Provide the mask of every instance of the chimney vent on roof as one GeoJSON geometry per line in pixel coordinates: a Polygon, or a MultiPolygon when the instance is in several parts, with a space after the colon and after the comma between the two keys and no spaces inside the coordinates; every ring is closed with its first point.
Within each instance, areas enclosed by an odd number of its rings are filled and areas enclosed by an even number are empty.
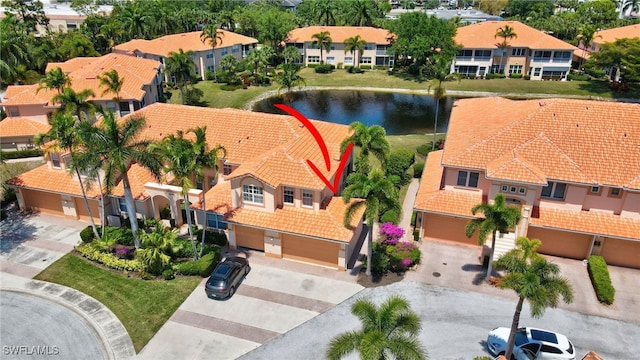
{"type": "Polygon", "coordinates": [[[540,108],[541,107],[545,106],[545,102],[544,101],[540,101],[539,104],[540,108]]]}
{"type": "Polygon", "coordinates": [[[589,108],[590,107],[586,106],[586,110],[589,110],[589,108]]]}

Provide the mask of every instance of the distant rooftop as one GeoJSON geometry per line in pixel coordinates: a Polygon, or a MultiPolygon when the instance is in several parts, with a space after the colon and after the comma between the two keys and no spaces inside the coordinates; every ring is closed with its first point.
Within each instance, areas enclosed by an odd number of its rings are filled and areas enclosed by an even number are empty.
{"type": "MultiPolygon", "coordinates": [[[[78,13],[72,9],[70,5],[66,3],[63,4],[54,2],[52,4],[50,0],[41,0],[43,3],[43,11],[47,17],[59,17],[57,16],[71,17],[75,16],[79,17],[83,17],[83,15],[78,13]]],[[[96,13],[104,12],[109,14],[112,10],[114,6],[106,5],[101,5],[97,7],[96,13]]],[[[4,17],[6,9],[4,6],[0,6],[0,17],[4,17]]]]}
{"type": "Polygon", "coordinates": [[[499,21],[503,19],[499,16],[491,15],[475,9],[464,10],[462,9],[457,10],[437,9],[416,9],[412,10],[402,9],[393,9],[385,16],[389,19],[396,19],[402,14],[415,11],[420,11],[430,15],[436,16],[438,18],[448,20],[456,17],[460,17],[462,22],[473,23],[490,20],[499,21]]]}

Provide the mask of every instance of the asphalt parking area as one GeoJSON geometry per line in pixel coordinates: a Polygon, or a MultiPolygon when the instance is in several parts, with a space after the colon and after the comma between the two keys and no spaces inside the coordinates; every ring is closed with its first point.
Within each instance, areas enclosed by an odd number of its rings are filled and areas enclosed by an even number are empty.
{"type": "Polygon", "coordinates": [[[304,273],[281,269],[253,262],[251,271],[241,284],[233,297],[225,301],[214,300],[207,298],[204,289],[205,278],[139,354],[139,359],[174,359],[178,358],[201,359],[234,359],[271,341],[329,310],[360,292],[364,287],[356,284],[304,273]]]}

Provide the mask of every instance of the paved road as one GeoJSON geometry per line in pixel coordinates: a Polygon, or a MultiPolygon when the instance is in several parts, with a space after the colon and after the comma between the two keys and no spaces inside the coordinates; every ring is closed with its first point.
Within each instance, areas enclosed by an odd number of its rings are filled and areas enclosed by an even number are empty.
{"type": "Polygon", "coordinates": [[[60,304],[45,298],[17,292],[3,290],[0,294],[0,314],[2,321],[0,332],[3,359],[33,359],[50,358],[73,359],[103,359],[108,358],[99,335],[94,331],[93,326],[75,312],[60,304]]]}
{"type": "MultiPolygon", "coordinates": [[[[350,306],[357,298],[366,297],[380,303],[392,294],[405,296],[410,302],[412,309],[421,317],[423,328],[419,336],[431,359],[447,360],[452,359],[469,360],[476,356],[488,355],[485,345],[487,332],[494,327],[510,325],[516,303],[511,300],[484,294],[463,291],[408,281],[403,281],[389,286],[365,289],[352,298],[249,353],[240,358],[244,360],[279,359],[323,359],[325,351],[331,338],[347,331],[355,330],[361,327],[359,320],[350,313],[350,306]]],[[[575,345],[577,358],[581,358],[590,350],[595,350],[603,359],[628,360],[636,359],[640,351],[640,325],[558,309],[549,309],[541,319],[530,319],[529,310],[525,305],[519,324],[555,330],[568,336],[575,345]]],[[[358,359],[355,354],[347,359],[358,359]]]]}

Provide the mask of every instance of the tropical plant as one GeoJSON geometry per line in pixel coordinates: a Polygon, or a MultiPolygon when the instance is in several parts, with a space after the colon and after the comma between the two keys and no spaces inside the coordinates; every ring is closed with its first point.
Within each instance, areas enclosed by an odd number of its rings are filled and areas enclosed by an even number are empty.
{"type": "Polygon", "coordinates": [[[354,60],[354,66],[357,67],[359,63],[359,58],[363,55],[365,46],[366,46],[367,42],[366,40],[362,39],[360,35],[356,35],[356,36],[345,39],[344,44],[345,48],[344,50],[345,54],[348,52],[354,55],[357,50],[359,57],[354,60]]]}
{"type": "Polygon", "coordinates": [[[344,189],[342,194],[344,202],[349,204],[343,218],[345,227],[350,228],[353,216],[364,206],[365,208],[364,215],[369,229],[368,240],[368,250],[366,275],[371,276],[371,265],[373,237],[373,225],[377,220],[382,209],[393,210],[400,212],[401,208],[398,198],[398,191],[392,182],[385,178],[384,173],[379,170],[375,170],[368,176],[363,174],[355,173],[351,174],[347,180],[348,186],[344,189]],[[351,202],[352,199],[362,199],[365,201],[355,201],[351,202]]]}
{"type": "Polygon", "coordinates": [[[196,66],[193,59],[194,57],[194,51],[189,51],[185,52],[181,47],[177,52],[171,51],[166,59],[165,66],[165,72],[175,77],[177,83],[179,83],[181,102],[181,104],[184,104],[184,92],[186,89],[188,81],[191,79],[196,70],[196,66]]]}
{"type": "Polygon", "coordinates": [[[354,0],[350,5],[349,9],[351,21],[353,25],[356,25],[361,27],[371,25],[372,21],[372,13],[374,9],[372,9],[373,3],[369,0],[354,0]]]}
{"type": "Polygon", "coordinates": [[[151,141],[146,139],[141,139],[139,135],[146,127],[146,120],[139,116],[131,116],[122,121],[117,121],[112,111],[105,111],[103,115],[102,121],[95,126],[91,126],[87,123],[82,123],[79,132],[85,146],[87,155],[104,160],[105,182],[108,194],[120,179],[123,186],[126,207],[130,225],[134,238],[134,244],[136,248],[140,248],[140,241],[138,237],[138,227],[135,204],[128,173],[131,165],[135,163],[151,172],[155,177],[159,179],[162,166],[161,160],[154,152],[148,151],[151,141]]]}
{"type": "MultiPolygon", "coordinates": [[[[353,133],[341,143],[341,151],[342,153],[351,142],[356,146],[360,148],[360,153],[358,157],[358,169],[369,169],[368,162],[369,154],[371,154],[380,161],[383,170],[385,171],[390,151],[390,146],[387,140],[385,129],[379,125],[375,125],[368,127],[362,123],[357,121],[350,124],[349,128],[353,133]]],[[[367,176],[368,170],[361,170],[360,172],[367,176]]]]}
{"type": "Polygon", "coordinates": [[[272,48],[268,46],[264,46],[261,48],[255,48],[250,51],[246,57],[246,61],[252,65],[253,69],[253,74],[256,79],[259,71],[259,70],[264,69],[266,70],[267,65],[270,63],[271,59],[275,54],[272,48]]]}
{"type": "Polygon", "coordinates": [[[535,251],[542,243],[536,239],[531,240],[525,237],[519,237],[516,242],[518,246],[504,255],[496,261],[496,267],[506,271],[506,275],[501,279],[499,287],[503,289],[511,289],[515,291],[519,299],[514,314],[505,355],[507,359],[511,359],[521,312],[525,300],[530,304],[531,317],[538,318],[542,316],[547,307],[555,308],[558,304],[561,296],[565,303],[571,303],[573,299],[573,290],[569,281],[560,275],[560,270],[559,266],[548,261],[535,251]]]}
{"type": "Polygon", "coordinates": [[[200,35],[200,39],[205,45],[208,41],[211,46],[213,53],[214,51],[213,58],[213,71],[215,72],[216,68],[215,59],[216,59],[215,54],[215,49],[217,45],[222,43],[223,39],[225,33],[218,28],[218,24],[213,23],[209,23],[204,26],[200,35]]]}
{"type": "Polygon", "coordinates": [[[67,74],[63,72],[60,67],[56,67],[46,73],[44,77],[40,81],[40,85],[36,91],[38,92],[43,89],[51,90],[54,89],[56,90],[58,95],[61,95],[64,88],[71,86],[71,81],[67,74]]]}
{"type": "Polygon", "coordinates": [[[503,233],[507,233],[509,229],[517,225],[521,218],[521,211],[517,208],[506,205],[504,194],[498,193],[494,198],[493,204],[483,203],[476,205],[471,209],[472,214],[475,215],[480,212],[484,215],[484,218],[475,218],[467,223],[465,229],[465,235],[470,238],[478,230],[478,244],[483,246],[490,233],[492,237],[492,242],[486,277],[487,282],[492,272],[493,260],[496,238],[498,232],[503,233]]]}
{"type": "Polygon", "coordinates": [[[322,64],[324,61],[323,54],[323,50],[330,52],[332,41],[329,31],[323,31],[312,35],[312,40],[313,38],[312,44],[320,49],[320,60],[322,64]]]}
{"type": "Polygon", "coordinates": [[[585,24],[580,28],[578,38],[582,45],[582,55],[580,63],[580,69],[583,65],[585,60],[587,50],[591,46],[596,37],[602,37],[599,35],[595,35],[597,30],[594,26],[589,24],[585,24]]]}
{"type": "Polygon", "coordinates": [[[276,73],[275,79],[279,84],[278,93],[280,93],[284,88],[286,91],[285,97],[289,96],[293,88],[297,87],[300,88],[306,84],[306,80],[299,75],[300,67],[294,64],[286,64],[282,66],[282,70],[276,73]]]}
{"type": "Polygon", "coordinates": [[[83,198],[89,217],[93,233],[97,239],[100,237],[96,227],[83,183],[83,178],[81,174],[82,169],[76,159],[77,155],[75,150],[82,146],[82,141],[79,137],[76,128],[77,121],[68,113],[56,113],[51,117],[50,122],[51,127],[47,132],[36,137],[36,144],[44,146],[44,150],[47,155],[66,153],[70,155],[70,162],[66,164],[70,171],[76,175],[80,186],[83,198]]]}
{"type": "Polygon", "coordinates": [[[282,55],[284,59],[286,64],[294,63],[302,57],[302,55],[299,49],[298,49],[294,46],[286,46],[282,53],[282,55]]]}
{"type": "Polygon", "coordinates": [[[351,310],[352,314],[359,318],[362,323],[362,328],[358,331],[351,331],[340,335],[332,339],[326,352],[326,357],[331,360],[338,360],[354,352],[359,352],[360,359],[367,360],[400,359],[410,360],[427,359],[427,353],[418,338],[421,328],[420,318],[411,310],[409,302],[401,296],[391,296],[379,306],[364,298],[357,300],[352,306],[351,310]]]}
{"type": "Polygon", "coordinates": [[[2,83],[10,83],[7,79],[15,75],[15,69],[19,64],[24,63],[29,60],[29,54],[26,43],[24,39],[26,35],[19,31],[19,21],[14,14],[5,14],[4,18],[0,20],[0,44],[0,49],[2,49],[2,55],[0,58],[0,76],[2,83]]]}
{"type": "MultiPolygon", "coordinates": [[[[515,33],[514,28],[506,24],[505,26],[498,28],[495,33],[494,38],[500,37],[504,40],[498,44],[498,48],[501,50],[500,61],[500,67],[503,67],[503,59],[504,53],[509,45],[508,44],[508,40],[515,38],[517,38],[517,34],[515,33]]],[[[504,68],[502,72],[504,74],[504,68]]]]}
{"type": "Polygon", "coordinates": [[[87,89],[77,92],[69,87],[65,87],[62,92],[52,97],[51,102],[54,103],[59,103],[62,105],[56,112],[65,112],[73,114],[77,116],[78,121],[88,120],[89,116],[95,109],[95,105],[87,99],[95,96],[94,91],[87,89]],[[83,120],[83,114],[86,115],[83,120]]]}
{"type": "Polygon", "coordinates": [[[178,248],[176,241],[178,233],[178,229],[173,229],[169,230],[162,226],[156,226],[152,232],[140,232],[141,247],[136,250],[136,258],[143,263],[149,272],[157,275],[170,265],[172,255],[177,252],[178,248]]]}
{"type": "Polygon", "coordinates": [[[433,95],[436,104],[435,115],[434,131],[432,143],[432,151],[435,150],[436,139],[437,135],[437,128],[439,112],[439,103],[442,98],[444,98],[446,91],[442,84],[444,81],[453,80],[461,81],[460,75],[456,72],[450,73],[449,65],[444,58],[438,57],[431,69],[432,79],[429,86],[429,90],[433,89],[433,95]]]}
{"type": "Polygon", "coordinates": [[[120,102],[121,98],[120,93],[124,84],[125,79],[120,77],[118,72],[114,69],[106,72],[98,76],[100,86],[105,88],[101,94],[104,95],[110,93],[114,95],[114,100],[116,103],[116,108],[118,112],[118,115],[120,115],[120,102]]]}
{"type": "Polygon", "coordinates": [[[336,23],[335,14],[337,10],[336,2],[332,1],[326,1],[320,0],[314,2],[312,11],[315,13],[316,19],[320,22],[325,26],[333,25],[336,23]]]}
{"type": "Polygon", "coordinates": [[[208,144],[206,138],[206,126],[188,130],[196,136],[196,138],[193,147],[195,155],[195,167],[194,172],[198,180],[203,184],[202,203],[204,225],[202,231],[202,237],[200,251],[200,256],[202,256],[206,235],[207,221],[206,202],[206,191],[208,190],[204,184],[204,170],[208,168],[218,170],[219,154],[226,158],[226,150],[223,146],[218,144],[215,148],[211,149],[208,144]]]}

